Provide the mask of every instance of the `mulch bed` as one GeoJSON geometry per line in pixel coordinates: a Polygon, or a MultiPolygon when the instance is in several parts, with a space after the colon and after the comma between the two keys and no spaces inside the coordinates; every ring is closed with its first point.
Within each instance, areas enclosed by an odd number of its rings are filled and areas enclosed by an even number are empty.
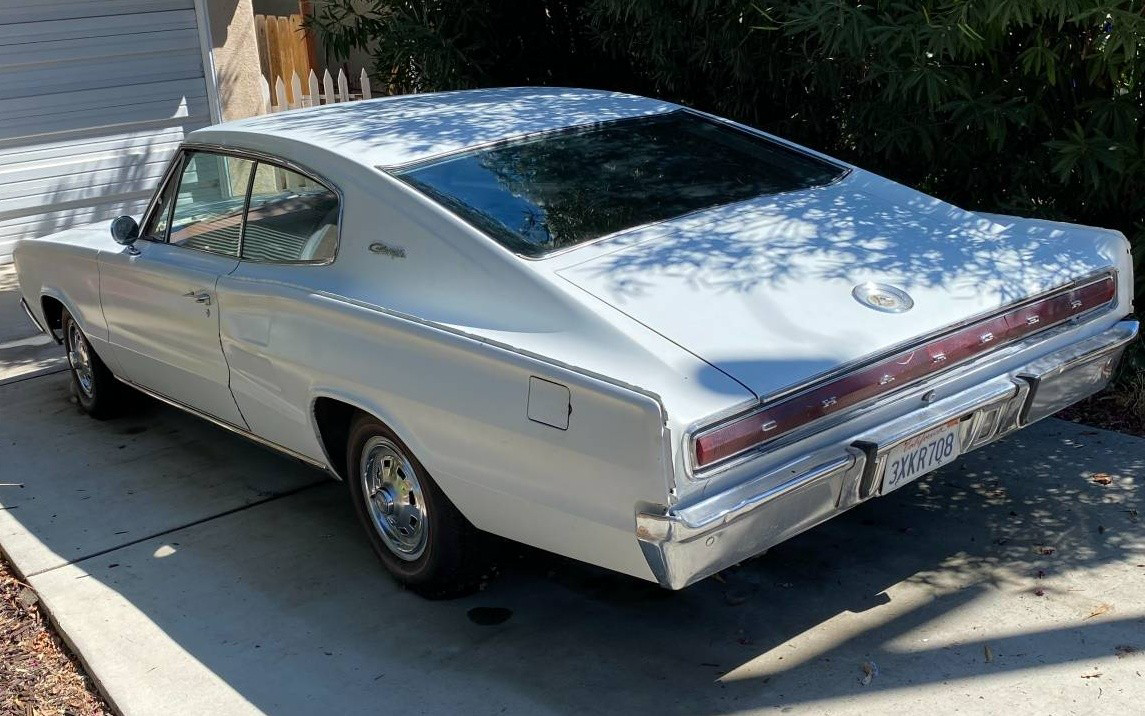
{"type": "Polygon", "coordinates": [[[70,716],[106,715],[111,713],[78,663],[55,633],[42,611],[35,593],[17,578],[7,563],[0,557],[0,714],[21,716],[66,714],[70,716]]]}
{"type": "Polygon", "coordinates": [[[1056,417],[1079,423],[1138,436],[1145,437],[1145,411],[1139,406],[1133,405],[1124,397],[1124,393],[1113,389],[1108,389],[1056,414],[1056,417]]]}

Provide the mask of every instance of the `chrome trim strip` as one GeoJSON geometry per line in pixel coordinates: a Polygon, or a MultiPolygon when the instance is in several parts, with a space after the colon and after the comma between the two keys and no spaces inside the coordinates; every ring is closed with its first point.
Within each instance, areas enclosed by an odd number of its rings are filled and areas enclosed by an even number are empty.
{"type": "Polygon", "coordinates": [[[325,471],[341,482],[341,478],[331,466],[261,437],[257,435],[207,414],[176,400],[163,395],[119,376],[113,376],[119,381],[161,402],[184,411],[196,417],[200,418],[260,445],[271,449],[325,471]]]}
{"type": "Polygon", "coordinates": [[[19,302],[21,307],[29,320],[39,332],[51,335],[52,338],[60,342],[55,336],[55,335],[48,332],[40,323],[31,310],[25,299],[21,297],[19,302]]]}
{"type": "Polygon", "coordinates": [[[184,154],[182,147],[178,147],[174,153],[144,210],[139,224],[140,230],[140,239],[151,241],[143,236],[143,229],[147,227],[158,201],[159,197],[171,179],[177,167],[181,167],[184,154]]]}
{"type": "Polygon", "coordinates": [[[753,402],[749,408],[699,421],[688,427],[683,434],[686,476],[691,481],[703,480],[758,456],[765,445],[761,444],[747,449],[716,464],[703,468],[695,467],[695,442],[699,437],[767,408],[771,405],[799,395],[860,368],[911,350],[977,323],[983,322],[1053,296],[1103,281],[1108,277],[1114,282],[1115,296],[1109,303],[1055,324],[1048,324],[1016,342],[999,344],[994,348],[958,363],[951,364],[915,383],[908,383],[838,414],[825,416],[799,427],[766,447],[786,445],[800,438],[812,426],[837,423],[855,416],[867,408],[910,389],[944,377],[957,368],[974,364],[1010,346],[1027,344],[1056,327],[1075,324],[1115,309],[1120,300],[1116,292],[1119,277],[1116,268],[1107,268],[1078,278],[1067,284],[1038,293],[989,312],[985,312],[893,346],[878,353],[846,363],[801,383],[753,402]]]}

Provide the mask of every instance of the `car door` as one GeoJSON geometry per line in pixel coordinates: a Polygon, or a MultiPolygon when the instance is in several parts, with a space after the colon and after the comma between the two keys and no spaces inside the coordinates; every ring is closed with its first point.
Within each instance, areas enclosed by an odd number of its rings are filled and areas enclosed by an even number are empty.
{"type": "Polygon", "coordinates": [[[253,161],[197,149],[180,155],[144,218],[140,239],[131,247],[101,255],[100,290],[111,346],[124,378],[148,390],[230,424],[247,427],[229,389],[229,372],[219,339],[220,311],[216,290],[219,277],[235,269],[238,263],[238,247],[253,161]]]}
{"type": "Polygon", "coordinates": [[[330,280],[330,267],[337,249],[341,203],[338,193],[325,182],[275,163],[259,161],[252,182],[238,268],[220,279],[218,290],[226,309],[222,317],[221,340],[231,372],[231,390],[252,432],[277,444],[307,456],[323,459],[311,425],[310,406],[313,371],[311,362],[331,346],[315,344],[315,337],[325,333],[315,330],[313,312],[306,310],[314,292],[330,280]]]}

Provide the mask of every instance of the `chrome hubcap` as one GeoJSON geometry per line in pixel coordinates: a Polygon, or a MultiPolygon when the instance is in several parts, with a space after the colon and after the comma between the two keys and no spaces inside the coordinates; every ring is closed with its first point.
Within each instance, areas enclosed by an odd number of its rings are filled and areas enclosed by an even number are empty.
{"type": "Polygon", "coordinates": [[[362,487],[373,526],[392,553],[404,560],[414,561],[425,551],[428,533],[427,520],[428,514],[421,486],[411,461],[398,446],[385,437],[376,436],[369,439],[363,449],[359,473],[362,487]]]}
{"type": "Polygon", "coordinates": [[[75,376],[78,387],[88,398],[93,397],[93,386],[94,382],[90,349],[87,342],[77,324],[73,322],[68,325],[68,359],[75,376]]]}

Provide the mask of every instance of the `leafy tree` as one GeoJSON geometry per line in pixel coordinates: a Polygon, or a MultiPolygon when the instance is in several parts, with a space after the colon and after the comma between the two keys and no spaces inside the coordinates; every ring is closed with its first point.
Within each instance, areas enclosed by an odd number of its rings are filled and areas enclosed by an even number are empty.
{"type": "Polygon", "coordinates": [[[374,74],[398,92],[519,84],[558,84],[609,88],[649,94],[734,117],[838,156],[971,209],[1040,216],[1120,229],[1133,240],[1139,301],[1145,301],[1145,53],[1145,0],[707,0],[323,0],[310,21],[335,52],[364,47],[375,59],[374,74]]]}

